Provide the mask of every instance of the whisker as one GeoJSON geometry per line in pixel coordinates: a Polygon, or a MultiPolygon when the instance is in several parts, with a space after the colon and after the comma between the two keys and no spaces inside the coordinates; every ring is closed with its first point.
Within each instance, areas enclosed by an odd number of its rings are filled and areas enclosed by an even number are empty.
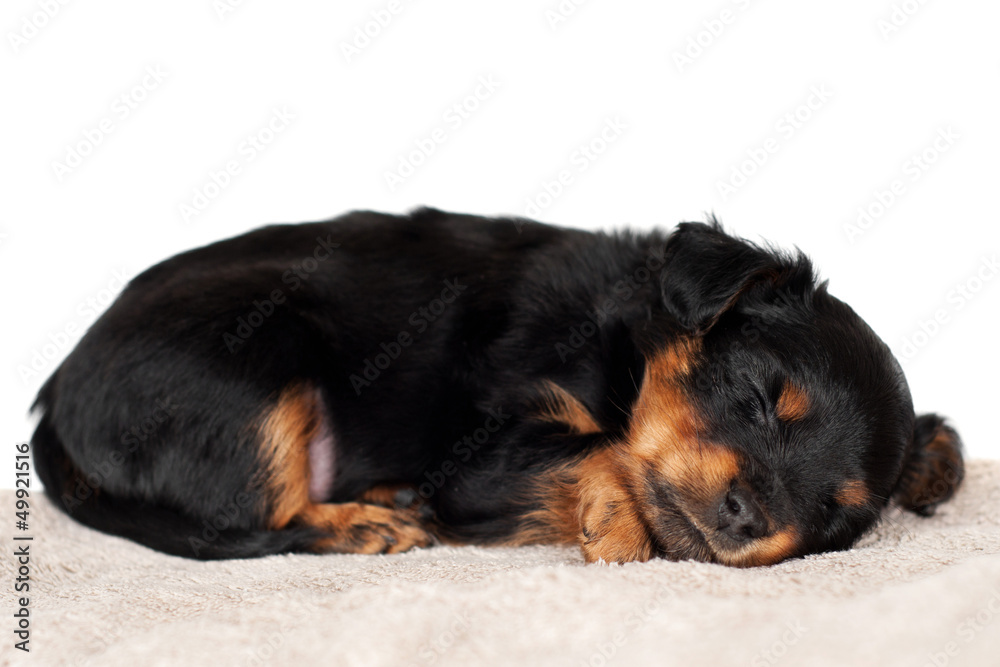
{"type": "Polygon", "coordinates": [[[911,530],[893,517],[888,510],[883,511],[880,518],[892,526],[902,529],[907,536],[912,538],[913,534],[911,530]]]}
{"type": "Polygon", "coordinates": [[[626,409],[618,405],[614,400],[614,399],[609,396],[605,397],[611,405],[623,413],[623,414],[627,415],[630,413],[626,409]]]}
{"type": "Polygon", "coordinates": [[[629,376],[633,384],[633,386],[637,393],[640,391],[633,374],[631,368],[628,369],[629,375],[629,376]]]}

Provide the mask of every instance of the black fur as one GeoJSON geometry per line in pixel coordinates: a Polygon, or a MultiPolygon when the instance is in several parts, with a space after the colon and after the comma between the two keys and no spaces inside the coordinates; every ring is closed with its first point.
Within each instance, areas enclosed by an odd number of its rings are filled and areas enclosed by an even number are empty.
{"type": "MultiPolygon", "coordinates": [[[[682,337],[697,337],[704,347],[684,391],[706,423],[704,438],[738,451],[745,465],[740,474],[775,521],[797,526],[803,540],[791,555],[846,548],[873,524],[890,495],[934,485],[941,469],[912,462],[924,453],[925,421],[916,421],[905,379],[888,349],[854,313],[817,284],[807,258],[762,248],[725,234],[717,224],[684,223],[674,233],[591,233],[505,218],[489,219],[422,209],[406,217],[358,211],[327,222],[267,227],[171,258],[136,277],[49,380],[36,399],[42,417],[33,440],[35,464],[52,500],[83,523],[172,554],[205,558],[231,558],[310,550],[320,534],[308,525],[268,531],[266,465],[252,426],[285,387],[303,381],[318,388],[338,445],[336,476],[327,503],[349,502],[379,484],[403,484],[419,490],[440,536],[467,542],[498,542],[517,534],[538,504],[538,480],[547,472],[624,438],[649,356],[682,337]],[[602,430],[573,436],[560,424],[538,419],[542,379],[554,382],[580,401],[602,430]],[[787,379],[808,389],[811,413],[793,424],[775,418],[774,407],[787,379]],[[831,499],[848,480],[862,480],[875,500],[858,507],[841,507],[831,499]],[[481,443],[470,439],[493,413],[504,422],[481,443]],[[445,292],[451,299],[440,313],[430,309],[445,292]]],[[[958,436],[935,450],[961,465],[958,436]]],[[[935,506],[953,493],[961,477],[948,488],[912,509],[935,506]]]]}

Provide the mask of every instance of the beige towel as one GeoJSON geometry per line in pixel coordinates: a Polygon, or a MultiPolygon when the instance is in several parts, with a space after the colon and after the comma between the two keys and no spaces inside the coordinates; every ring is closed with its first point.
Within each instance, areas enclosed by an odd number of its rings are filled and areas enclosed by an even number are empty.
{"type": "Polygon", "coordinates": [[[14,649],[13,493],[0,492],[0,506],[11,520],[4,532],[0,664],[43,666],[234,665],[565,665],[569,666],[640,665],[717,666],[824,665],[923,666],[1000,665],[1000,461],[973,461],[963,490],[932,519],[894,512],[853,550],[786,562],[776,566],[742,570],[701,563],[660,561],[622,566],[585,565],[575,548],[432,548],[394,556],[277,556],[247,561],[199,562],[168,556],[81,527],[37,497],[32,514],[30,655],[14,649]]]}

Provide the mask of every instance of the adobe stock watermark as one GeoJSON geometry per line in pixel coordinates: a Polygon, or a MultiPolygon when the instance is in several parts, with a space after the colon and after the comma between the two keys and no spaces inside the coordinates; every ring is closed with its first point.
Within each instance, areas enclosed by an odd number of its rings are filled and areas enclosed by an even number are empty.
{"type": "Polygon", "coordinates": [[[440,463],[436,469],[423,471],[425,480],[417,488],[418,495],[423,499],[428,499],[444,487],[450,477],[456,474],[460,469],[458,463],[468,463],[475,455],[506,422],[511,418],[510,414],[504,413],[502,406],[487,409],[487,415],[482,425],[453,443],[450,449],[451,456],[440,463]]]}
{"type": "Polygon", "coordinates": [[[697,374],[695,382],[698,389],[704,391],[711,390],[715,385],[715,378],[725,374],[730,364],[728,354],[740,353],[743,347],[756,344],[775,324],[781,322],[784,308],[795,308],[801,303],[801,299],[791,293],[789,286],[781,286],[774,291],[774,305],[779,307],[766,310],[758,314],[750,315],[740,328],[740,338],[733,337],[727,350],[725,346],[713,347],[712,351],[707,354],[703,362],[706,366],[705,371],[697,374]]]}
{"type": "Polygon", "coordinates": [[[110,136],[127,119],[149,98],[151,93],[159,88],[169,75],[158,65],[150,65],[145,67],[139,81],[115,97],[110,104],[108,113],[93,125],[82,129],[80,138],[66,145],[61,159],[53,160],[51,164],[53,173],[59,183],[81,166],[110,136]]]}
{"type": "Polygon", "coordinates": [[[919,351],[927,346],[953,318],[959,312],[965,308],[988,284],[1000,271],[996,252],[988,257],[982,257],[978,267],[967,277],[947,292],[945,298],[945,304],[935,309],[929,318],[919,320],[911,333],[903,337],[899,355],[900,361],[904,364],[916,357],[919,351]]]}
{"type": "Polygon", "coordinates": [[[133,276],[126,269],[112,270],[112,277],[105,286],[94,294],[80,301],[74,310],[75,317],[59,329],[46,335],[46,343],[29,351],[27,361],[18,365],[15,369],[25,387],[29,382],[41,379],[42,374],[48,372],[56,360],[61,359],[63,353],[73,346],[98,316],[110,305],[133,276]]]}
{"type": "Polygon", "coordinates": [[[570,327],[566,342],[555,343],[555,350],[563,364],[569,357],[584,347],[590,338],[594,337],[600,330],[601,326],[639,291],[662,267],[665,261],[665,245],[649,248],[645,262],[631,273],[623,277],[612,286],[612,295],[598,300],[592,311],[588,311],[579,323],[570,327]]]}
{"type": "Polygon", "coordinates": [[[562,25],[569,21],[583,5],[587,4],[588,0],[560,0],[545,10],[544,17],[551,31],[555,31],[562,25]]]}
{"type": "Polygon", "coordinates": [[[986,603],[972,616],[968,616],[959,623],[954,632],[957,638],[946,643],[940,651],[928,653],[924,667],[946,667],[953,659],[961,654],[962,646],[971,644],[975,639],[979,635],[991,625],[1000,613],[1000,590],[994,587],[990,591],[990,596],[986,603]]]}
{"type": "Polygon", "coordinates": [[[921,8],[927,4],[928,0],[905,0],[902,2],[893,3],[887,17],[880,18],[876,23],[877,28],[884,41],[887,41],[909,23],[910,20],[919,12],[921,8]]]}
{"type": "Polygon", "coordinates": [[[104,654],[109,650],[119,641],[134,633],[134,626],[125,615],[109,618],[110,624],[102,624],[101,632],[88,643],[88,647],[93,653],[88,656],[79,655],[74,657],[71,662],[63,662],[69,667],[103,667],[104,654]]]}
{"type": "Polygon", "coordinates": [[[63,7],[69,4],[69,0],[37,0],[38,9],[21,17],[17,30],[11,30],[7,32],[8,41],[14,54],[18,54],[26,45],[40,34],[60,13],[63,7]]]}
{"type": "Polygon", "coordinates": [[[237,316],[235,326],[232,331],[223,332],[222,340],[230,354],[236,353],[251,336],[287,301],[288,295],[285,290],[296,292],[301,288],[340,245],[332,240],[332,234],[325,237],[317,237],[312,253],[298,262],[294,262],[282,275],[281,281],[285,288],[276,287],[267,294],[253,300],[245,315],[237,316]]]}
{"type": "Polygon", "coordinates": [[[178,211],[184,223],[188,223],[207,209],[233,182],[236,177],[280,136],[290,125],[297,116],[284,105],[272,109],[270,117],[255,131],[245,137],[237,146],[236,153],[224,162],[220,168],[210,171],[199,186],[194,187],[191,200],[182,202],[178,206],[178,211]]]}
{"type": "Polygon", "coordinates": [[[671,54],[678,72],[683,74],[685,69],[690,66],[710,49],[725,32],[736,22],[740,15],[750,8],[752,0],[731,0],[731,4],[736,8],[725,7],[709,18],[702,21],[701,27],[687,37],[684,47],[676,49],[671,54]]]}
{"type": "Polygon", "coordinates": [[[486,101],[493,97],[502,84],[492,75],[481,75],[472,90],[447,108],[442,114],[443,125],[438,125],[422,136],[413,140],[414,148],[397,155],[397,167],[393,170],[383,171],[383,177],[390,192],[394,192],[436,153],[438,149],[478,111],[486,101]]]}
{"type": "Polygon", "coordinates": [[[467,613],[454,613],[448,620],[446,629],[437,634],[432,640],[419,646],[417,650],[418,662],[410,662],[408,667],[419,667],[423,665],[429,665],[434,663],[453,647],[457,640],[468,633],[470,625],[467,613]]]}
{"type": "Polygon", "coordinates": [[[908,184],[912,185],[920,180],[942,156],[950,150],[961,137],[950,124],[937,129],[934,139],[925,147],[907,158],[900,167],[900,174],[883,189],[876,189],[868,202],[857,208],[857,215],[853,223],[844,223],[844,230],[849,242],[853,244],[877,222],[885,216],[889,211],[908,191],[908,184]]]}
{"type": "Polygon", "coordinates": [[[246,491],[240,491],[220,506],[211,517],[203,519],[198,527],[199,533],[187,536],[187,543],[195,557],[199,556],[202,551],[206,549],[226,531],[234,527],[241,525],[244,514],[253,517],[256,500],[254,495],[246,491]]]}
{"type": "Polygon", "coordinates": [[[122,430],[120,438],[121,446],[111,451],[99,461],[90,463],[91,472],[76,480],[76,484],[71,493],[65,490],[61,497],[61,501],[66,512],[70,514],[104,485],[108,478],[126,462],[129,455],[135,452],[177,414],[180,407],[171,397],[161,397],[156,399],[148,413],[129,427],[122,430]]]}
{"type": "Polygon", "coordinates": [[[438,296],[411,313],[407,321],[412,329],[406,328],[400,330],[396,336],[389,340],[380,343],[378,352],[364,359],[360,373],[354,373],[348,376],[356,395],[360,396],[363,389],[371,386],[392,363],[400,357],[406,349],[410,347],[419,335],[424,333],[433,323],[437,321],[468,287],[456,278],[443,280],[444,287],[438,296]]]}
{"type": "Polygon", "coordinates": [[[230,15],[245,4],[246,0],[213,0],[212,5],[213,10],[220,21],[224,21],[230,15]]]}
{"type": "Polygon", "coordinates": [[[786,622],[785,629],[780,636],[766,648],[758,652],[751,660],[751,667],[771,667],[778,664],[782,659],[788,655],[790,649],[798,644],[801,639],[809,630],[798,620],[786,622]]]}
{"type": "Polygon", "coordinates": [[[290,610],[287,606],[280,609],[278,627],[266,634],[257,635],[249,639],[242,651],[243,658],[240,664],[249,667],[264,667],[271,664],[276,657],[287,652],[288,635],[295,630],[315,619],[323,611],[312,602],[296,600],[294,613],[289,614],[290,610]]]}
{"type": "Polygon", "coordinates": [[[716,188],[724,203],[750,180],[773,156],[797,134],[829,101],[834,95],[825,84],[812,85],[804,101],[786,112],[774,124],[775,136],[770,136],[759,145],[746,150],[746,158],[732,167],[728,178],[716,180],[716,188]]]}
{"type": "Polygon", "coordinates": [[[366,50],[383,34],[402,12],[407,5],[412,4],[412,0],[389,0],[384,6],[371,11],[367,19],[353,29],[350,39],[340,41],[339,48],[348,65],[366,50]]]}
{"type": "Polygon", "coordinates": [[[580,667],[605,667],[618,655],[618,651],[628,643],[629,637],[649,623],[663,608],[664,604],[675,598],[674,592],[664,586],[660,586],[652,597],[632,608],[625,617],[622,623],[622,629],[616,632],[604,641],[597,642],[589,656],[578,663],[580,667]]]}
{"type": "Polygon", "coordinates": [[[962,479],[955,467],[949,464],[944,467],[943,472],[929,487],[925,487],[912,502],[912,505],[918,507],[922,505],[932,503],[943,497],[945,493],[957,488],[962,479]]]}
{"type": "MultiPolygon", "coordinates": [[[[566,163],[549,179],[543,179],[534,194],[528,196],[523,210],[526,217],[535,218],[551,206],[575,183],[577,178],[584,173],[619,140],[629,126],[617,115],[605,119],[600,129],[596,134],[576,147],[569,155],[566,163]]],[[[523,224],[516,221],[519,233],[523,224]]]]}

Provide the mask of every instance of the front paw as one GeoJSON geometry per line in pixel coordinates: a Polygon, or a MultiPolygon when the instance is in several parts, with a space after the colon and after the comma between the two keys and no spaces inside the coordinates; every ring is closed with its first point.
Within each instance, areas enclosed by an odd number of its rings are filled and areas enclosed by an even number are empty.
{"type": "Polygon", "coordinates": [[[608,502],[588,509],[583,513],[582,524],[581,547],[587,563],[600,561],[622,563],[634,561],[645,562],[655,555],[654,547],[644,523],[634,510],[626,504],[615,502],[608,502]]]}

